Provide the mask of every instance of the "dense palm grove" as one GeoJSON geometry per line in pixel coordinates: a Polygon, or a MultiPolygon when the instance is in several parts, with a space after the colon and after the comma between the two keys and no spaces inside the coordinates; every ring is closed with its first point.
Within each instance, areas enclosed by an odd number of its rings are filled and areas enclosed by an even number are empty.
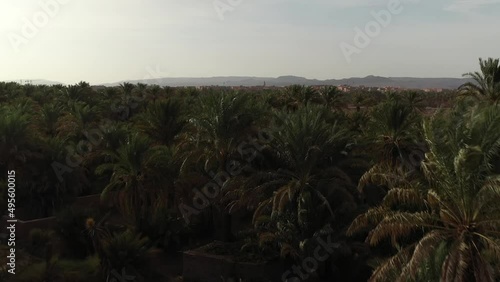
{"type": "Polygon", "coordinates": [[[182,260],[176,253],[205,245],[215,240],[238,247],[231,253],[244,261],[283,261],[283,281],[444,281],[500,281],[500,67],[498,59],[480,60],[481,72],[466,74],[472,80],[457,90],[440,93],[417,91],[344,93],[331,86],[316,88],[296,85],[283,88],[232,90],[228,88],[161,87],[152,85],[123,83],[118,87],[92,87],[84,82],[68,86],[40,86],[0,83],[0,157],[2,211],[8,210],[5,171],[16,170],[18,209],[24,208],[27,218],[57,217],[54,229],[33,229],[18,257],[19,273],[11,281],[110,281],[112,271],[125,268],[140,281],[163,281],[150,260],[152,250],[164,252],[172,260],[182,260]],[[327,259],[320,261],[312,273],[286,274],[286,270],[313,256],[319,238],[333,246],[327,259]],[[78,196],[100,194],[101,203],[113,203],[97,209],[75,209],[70,206],[78,196]]]}

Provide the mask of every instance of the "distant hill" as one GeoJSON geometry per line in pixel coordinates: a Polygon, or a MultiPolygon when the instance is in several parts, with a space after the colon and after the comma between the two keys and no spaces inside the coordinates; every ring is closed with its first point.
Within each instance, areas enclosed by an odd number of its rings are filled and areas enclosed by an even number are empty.
{"type": "MultiPolygon", "coordinates": [[[[402,77],[387,77],[375,76],[359,77],[340,79],[331,79],[323,80],[311,79],[295,76],[281,76],[276,78],[270,77],[221,76],[219,77],[191,78],[189,77],[149,79],[143,80],[129,80],[105,84],[101,84],[104,86],[116,86],[124,82],[136,83],[157,84],[161,86],[171,86],[175,87],[180,86],[261,86],[265,84],[267,86],[288,86],[293,84],[308,85],[344,85],[355,86],[378,87],[397,87],[413,89],[438,88],[447,89],[455,89],[464,83],[471,80],[460,78],[424,78],[402,77]]],[[[46,85],[65,84],[59,82],[40,79],[32,79],[30,84],[39,85],[46,85]]],[[[10,80],[18,83],[22,82],[26,84],[27,80],[10,80]]]]}
{"type": "Polygon", "coordinates": [[[214,85],[221,86],[261,86],[265,84],[268,86],[288,86],[293,84],[308,85],[345,85],[356,86],[379,87],[397,87],[415,89],[434,88],[455,89],[469,80],[460,78],[423,78],[401,77],[391,77],[369,76],[362,78],[330,79],[326,80],[308,79],[303,77],[291,76],[281,76],[276,78],[268,77],[247,77],[231,76],[229,77],[187,78],[189,77],[179,78],[164,78],[140,80],[130,80],[107,84],[104,85],[111,86],[118,85],[124,82],[136,83],[157,84],[161,86],[210,86],[214,85]]]}
{"type": "Polygon", "coordinates": [[[64,83],[53,81],[41,79],[19,79],[17,80],[9,80],[4,82],[14,82],[22,84],[43,85],[56,85],[60,84],[64,85],[64,83]]]}

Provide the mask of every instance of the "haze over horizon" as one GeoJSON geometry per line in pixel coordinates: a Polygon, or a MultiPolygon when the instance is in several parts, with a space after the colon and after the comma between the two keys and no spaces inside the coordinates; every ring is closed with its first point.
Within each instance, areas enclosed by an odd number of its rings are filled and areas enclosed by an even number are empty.
{"type": "Polygon", "coordinates": [[[167,0],[83,1],[69,0],[0,1],[0,22],[2,65],[0,69],[0,80],[43,79],[67,83],[75,83],[83,80],[94,84],[162,77],[201,77],[236,76],[276,77],[290,75],[322,80],[335,78],[362,77],[370,75],[392,77],[446,77],[459,78],[463,73],[477,70],[478,57],[500,57],[500,29],[490,28],[499,25],[500,0],[446,0],[439,2],[424,0],[402,0],[397,13],[392,13],[388,22],[380,24],[380,32],[369,39],[369,43],[361,48],[354,43],[356,26],[365,31],[366,25],[375,21],[374,15],[386,11],[392,0],[313,0],[308,2],[296,0],[226,0],[212,1],[190,0],[181,1],[167,0]],[[340,47],[343,42],[359,49],[347,59],[340,47]]]}

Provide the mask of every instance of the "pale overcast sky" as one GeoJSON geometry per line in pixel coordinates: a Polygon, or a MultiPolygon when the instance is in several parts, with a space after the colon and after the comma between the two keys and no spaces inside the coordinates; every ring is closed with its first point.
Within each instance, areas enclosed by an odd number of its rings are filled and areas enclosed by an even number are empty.
{"type": "Polygon", "coordinates": [[[294,75],[322,79],[372,75],[390,76],[443,77],[460,77],[463,72],[476,70],[479,57],[500,57],[500,0],[401,0],[400,8],[388,9],[388,3],[396,0],[108,0],[1,0],[0,5],[0,80],[27,79],[45,79],[68,83],[75,83],[82,80],[95,84],[156,76],[175,77],[246,76],[269,76],[294,75]],[[379,24],[380,32],[372,37],[366,46],[354,43],[356,26],[364,30],[367,24],[375,27],[373,13],[383,11],[391,17],[389,22],[379,24]],[[340,47],[342,42],[356,52],[347,57],[340,47]],[[44,8],[41,3],[48,3],[44,8]]]}

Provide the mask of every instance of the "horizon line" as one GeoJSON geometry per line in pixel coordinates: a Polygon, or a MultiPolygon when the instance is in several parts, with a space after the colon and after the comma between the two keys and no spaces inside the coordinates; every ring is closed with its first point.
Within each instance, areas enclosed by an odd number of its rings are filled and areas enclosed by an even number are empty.
{"type": "Polygon", "coordinates": [[[357,79],[372,78],[370,77],[381,78],[389,78],[387,79],[395,78],[402,79],[400,78],[423,79],[468,79],[463,77],[441,76],[436,77],[410,76],[388,76],[374,75],[358,76],[339,78],[329,78],[325,79],[311,78],[295,75],[282,75],[274,77],[273,76],[229,75],[220,75],[216,76],[168,76],[155,78],[151,78],[127,79],[111,82],[90,83],[89,81],[83,79],[78,82],[69,83],[63,82],[57,80],[41,78],[32,79],[32,78],[13,79],[5,80],[0,80],[0,82],[13,82],[18,83],[21,81],[43,81],[52,83],[57,84],[69,85],[73,84],[77,84],[80,82],[86,82],[94,86],[109,84],[113,84],[126,82],[133,81],[146,81],[166,79],[196,79],[231,78],[262,78],[277,79],[281,78],[290,77],[302,79],[322,81],[335,80],[357,79]]]}

